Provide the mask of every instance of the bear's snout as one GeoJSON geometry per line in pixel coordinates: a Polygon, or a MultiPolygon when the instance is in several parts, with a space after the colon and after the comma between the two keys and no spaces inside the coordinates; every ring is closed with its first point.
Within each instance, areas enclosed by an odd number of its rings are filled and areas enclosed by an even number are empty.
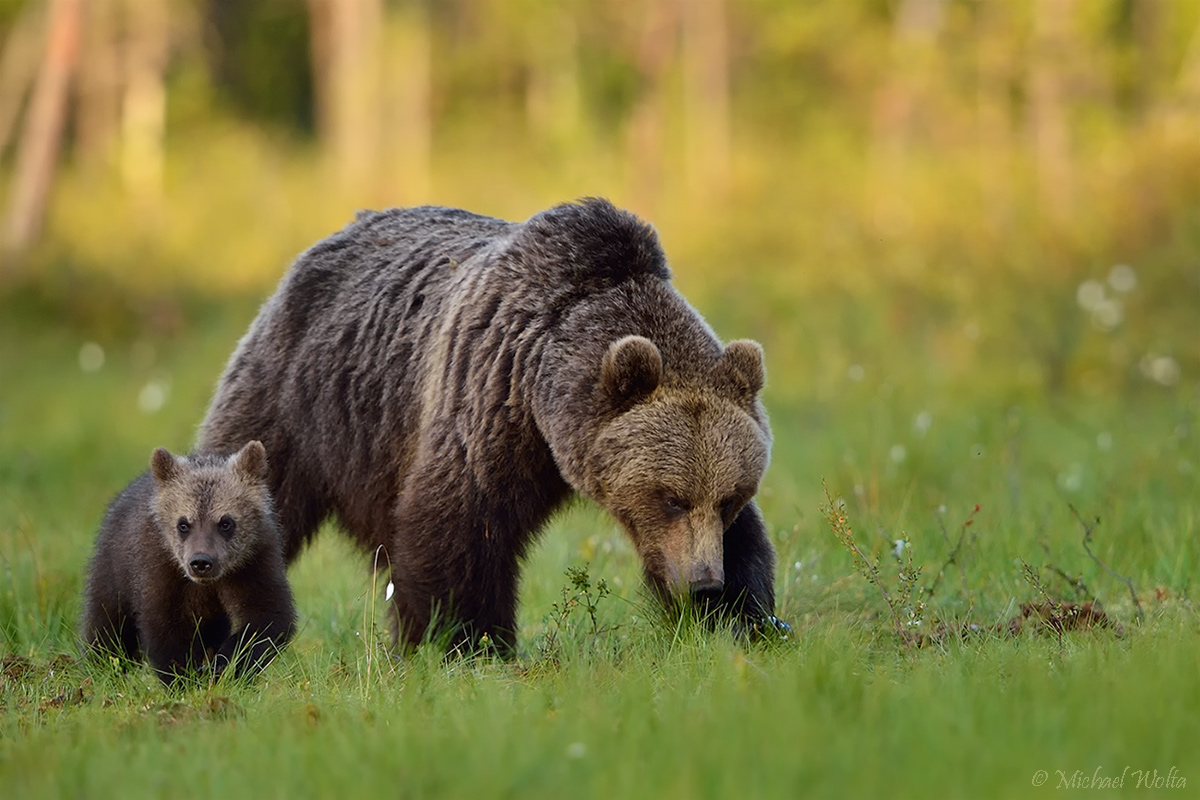
{"type": "Polygon", "coordinates": [[[708,578],[695,579],[691,580],[689,584],[690,592],[694,594],[715,593],[721,592],[724,588],[724,581],[716,577],[706,577],[708,578]]]}
{"type": "Polygon", "coordinates": [[[198,554],[191,557],[188,563],[188,570],[191,577],[195,579],[204,579],[214,577],[216,572],[215,565],[215,560],[210,556],[206,554],[198,554]]]}
{"type": "Polygon", "coordinates": [[[724,570],[719,554],[708,554],[709,558],[699,559],[693,562],[684,574],[687,587],[692,595],[713,594],[719,594],[724,588],[724,570]]]}

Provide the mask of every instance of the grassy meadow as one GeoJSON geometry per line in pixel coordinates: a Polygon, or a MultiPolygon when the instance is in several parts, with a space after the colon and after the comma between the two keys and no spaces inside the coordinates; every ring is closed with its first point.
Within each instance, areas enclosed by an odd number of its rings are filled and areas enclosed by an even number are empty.
{"type": "MultiPolygon", "coordinates": [[[[1193,387],[1096,395],[998,394],[941,386],[900,343],[882,344],[878,370],[850,367],[829,399],[808,367],[809,391],[767,349],[775,452],[760,498],[779,550],[779,614],[796,629],[790,641],[747,647],[727,635],[664,622],[640,592],[637,558],[611,519],[580,502],[555,519],[523,573],[521,655],[515,662],[443,661],[432,651],[399,663],[387,655],[382,580],[372,583],[368,559],[331,528],[290,571],[302,621],[294,643],[250,687],[225,682],[168,693],[148,671],[79,661],[75,631],[84,567],[104,504],[161,444],[186,450],[224,360],[256,309],[252,300],[182,308],[180,328],[168,337],[107,335],[102,346],[77,326],[49,325],[33,300],[12,305],[0,325],[0,559],[0,782],[7,796],[398,796],[1030,796],[1038,769],[1050,775],[1042,791],[1075,774],[1115,778],[1127,767],[1196,783],[1200,734],[1200,618],[1193,601],[1200,522],[1200,401],[1193,387]],[[1047,605],[1100,600],[1112,626],[1057,632],[1048,620],[1008,630],[1022,603],[1047,605]],[[823,480],[900,612],[902,630],[823,516],[823,480]],[[1142,614],[1124,584],[1088,557],[1072,507],[1095,529],[1089,546],[1099,559],[1132,582],[1142,614]],[[582,598],[565,571],[586,567],[591,593],[582,598]],[[921,571],[901,598],[909,556],[921,571]]],[[[727,338],[740,332],[717,313],[713,322],[727,338]]]]}
{"type": "MultiPolygon", "coordinates": [[[[79,86],[73,84],[42,226],[21,252],[0,248],[0,797],[495,797],[550,798],[1039,797],[1066,788],[1171,789],[1170,797],[1197,796],[1200,775],[1200,143],[1200,5],[1190,0],[924,0],[556,3],[500,0],[449,3],[88,0],[86,13],[111,14],[106,25],[84,25],[79,86]],[[777,614],[794,628],[790,639],[751,645],[688,621],[665,620],[641,591],[638,559],[613,520],[581,500],[557,515],[523,568],[518,658],[445,660],[430,648],[402,661],[389,654],[383,578],[332,524],[289,571],[301,619],[295,640],[255,681],[165,690],[147,669],[81,660],[76,631],[86,564],[106,502],[148,464],[153,447],[188,450],[226,359],[293,257],[367,207],[435,203],[515,220],[586,195],[604,195],[655,223],[679,288],[722,336],[763,342],[774,449],[758,499],[778,550],[777,614]],[[374,8],[380,25],[359,25],[346,62],[319,61],[322,15],[374,8]]],[[[24,163],[18,125],[0,148],[0,209],[15,204],[24,163]]],[[[0,37],[14,36],[35,0],[0,0],[0,37]]]]}

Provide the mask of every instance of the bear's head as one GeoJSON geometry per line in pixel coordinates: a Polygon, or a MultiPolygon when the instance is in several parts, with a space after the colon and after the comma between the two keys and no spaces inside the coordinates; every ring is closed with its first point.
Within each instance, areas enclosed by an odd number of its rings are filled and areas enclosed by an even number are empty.
{"type": "Polygon", "coordinates": [[[591,494],[622,523],[640,553],[650,585],[675,595],[718,592],[724,587],[724,534],[755,494],[769,461],[770,434],[757,397],[764,381],[762,347],[744,339],[729,343],[700,387],[664,381],[662,357],[654,343],[642,336],[627,336],[613,343],[604,355],[600,373],[601,395],[612,411],[611,418],[599,431],[590,453],[591,494]]]}
{"type": "Polygon", "coordinates": [[[185,577],[196,583],[212,582],[239,569],[255,556],[265,536],[278,536],[267,481],[267,459],[263,444],[252,440],[230,457],[208,455],[186,458],[173,455],[164,448],[155,449],[151,462],[151,470],[156,483],[154,513],[160,535],[185,577]]]}

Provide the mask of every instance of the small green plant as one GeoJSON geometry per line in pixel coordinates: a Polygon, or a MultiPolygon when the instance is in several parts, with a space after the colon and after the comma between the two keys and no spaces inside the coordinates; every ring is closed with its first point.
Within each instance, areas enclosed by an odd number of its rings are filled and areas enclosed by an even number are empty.
{"type": "Polygon", "coordinates": [[[539,645],[539,659],[556,663],[561,660],[562,641],[569,632],[578,628],[570,623],[581,611],[587,620],[587,629],[584,634],[592,644],[616,627],[601,625],[598,614],[600,604],[611,592],[605,580],[601,579],[593,584],[587,563],[582,566],[571,566],[564,571],[569,581],[560,589],[560,600],[552,604],[552,611],[544,621],[546,631],[539,645]]]}
{"type": "Polygon", "coordinates": [[[890,591],[881,575],[879,557],[873,560],[866,555],[855,540],[853,531],[846,515],[844,501],[832,499],[828,487],[823,483],[826,501],[821,510],[839,542],[852,556],[855,570],[870,584],[879,591],[888,609],[892,623],[901,644],[905,646],[918,646],[922,640],[922,626],[926,609],[925,592],[917,590],[922,568],[913,566],[912,549],[904,539],[897,540],[895,555],[899,564],[896,589],[890,591]]]}
{"type": "Polygon", "coordinates": [[[1022,573],[1026,581],[1042,598],[1042,607],[1046,613],[1041,616],[1047,629],[1056,634],[1058,641],[1059,651],[1062,652],[1062,639],[1066,613],[1063,601],[1050,593],[1041,581],[1040,570],[1021,559],[1022,573]]]}

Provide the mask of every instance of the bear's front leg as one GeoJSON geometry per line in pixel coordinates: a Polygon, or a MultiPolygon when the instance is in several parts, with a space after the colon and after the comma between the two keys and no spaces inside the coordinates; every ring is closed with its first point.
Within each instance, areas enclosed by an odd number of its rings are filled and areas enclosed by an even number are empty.
{"type": "Polygon", "coordinates": [[[205,654],[203,643],[194,620],[181,621],[154,609],[143,613],[139,631],[142,648],[150,665],[162,681],[170,687],[178,678],[194,673],[204,662],[205,654]]]}
{"type": "Polygon", "coordinates": [[[746,505],[724,535],[723,548],[725,586],[710,604],[718,614],[733,621],[737,630],[753,638],[778,634],[786,635],[791,632],[790,625],[774,617],[774,597],[775,551],[770,541],[760,511],[753,501],[746,505]]]}

